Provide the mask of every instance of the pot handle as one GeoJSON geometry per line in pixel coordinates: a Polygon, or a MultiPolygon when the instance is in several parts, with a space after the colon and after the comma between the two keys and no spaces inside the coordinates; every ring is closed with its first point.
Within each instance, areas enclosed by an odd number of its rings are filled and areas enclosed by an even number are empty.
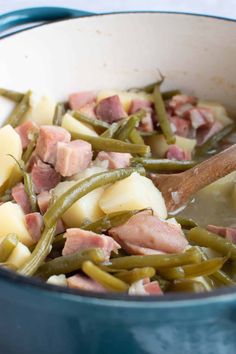
{"type": "MultiPolygon", "coordinates": [[[[92,13],[84,11],[74,9],[59,7],[37,7],[35,8],[31,8],[19,10],[0,15],[0,33],[9,29],[16,26],[23,25],[29,23],[33,24],[34,23],[51,21],[85,16],[92,15],[92,13]]],[[[19,31],[19,29],[13,32],[15,33],[19,31]]],[[[5,35],[1,35],[1,37],[5,35]]]]}

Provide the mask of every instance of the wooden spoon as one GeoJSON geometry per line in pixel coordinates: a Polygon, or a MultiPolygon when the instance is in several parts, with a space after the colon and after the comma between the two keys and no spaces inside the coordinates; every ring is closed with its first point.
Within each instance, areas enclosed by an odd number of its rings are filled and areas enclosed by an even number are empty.
{"type": "Polygon", "coordinates": [[[165,200],[168,211],[173,211],[179,208],[183,205],[197,192],[201,189],[219,179],[236,170],[236,143],[234,145],[214,156],[206,160],[192,168],[184,172],[177,174],[151,174],[151,178],[155,184],[162,193],[165,200]]]}

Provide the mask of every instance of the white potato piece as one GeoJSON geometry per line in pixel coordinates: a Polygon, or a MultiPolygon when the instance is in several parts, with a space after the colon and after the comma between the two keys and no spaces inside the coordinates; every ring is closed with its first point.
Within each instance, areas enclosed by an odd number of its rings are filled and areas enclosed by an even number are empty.
{"type": "Polygon", "coordinates": [[[149,178],[142,176],[135,172],[128,177],[120,181],[116,182],[105,190],[100,200],[99,204],[103,212],[107,214],[124,210],[131,210],[138,209],[151,208],[155,214],[164,219],[167,217],[167,211],[164,199],[160,191],[155,187],[153,183],[149,178]]]}
{"type": "Polygon", "coordinates": [[[27,229],[25,221],[25,216],[23,212],[23,211],[19,205],[11,202],[7,202],[0,205],[0,238],[5,236],[10,233],[14,233],[18,235],[20,241],[26,245],[27,246],[31,246],[34,242],[27,229]]]}
{"type": "Polygon", "coordinates": [[[22,151],[22,146],[21,142],[20,137],[16,132],[10,125],[6,125],[0,129],[0,187],[8,180],[14,167],[16,163],[12,157],[6,155],[11,154],[17,160],[21,159],[22,151]]]}
{"type": "Polygon", "coordinates": [[[63,274],[59,274],[61,275],[53,275],[48,278],[47,283],[50,284],[56,285],[59,286],[67,286],[67,280],[65,275],[63,274]]]}
{"type": "Polygon", "coordinates": [[[20,242],[19,241],[17,245],[15,248],[12,252],[10,256],[8,257],[7,262],[14,265],[18,268],[24,264],[28,259],[30,257],[31,253],[27,246],[20,242]]]}
{"type": "Polygon", "coordinates": [[[43,96],[32,93],[30,97],[30,106],[29,110],[25,113],[23,121],[30,120],[32,120],[36,122],[40,125],[51,125],[52,123],[55,110],[56,103],[55,102],[51,97],[47,96],[43,96]]]}
{"type": "Polygon", "coordinates": [[[209,185],[200,191],[199,193],[204,194],[209,194],[217,196],[223,195],[221,196],[226,196],[226,197],[233,193],[233,189],[235,185],[236,181],[236,171],[233,172],[220,179],[209,185]]]}
{"type": "Polygon", "coordinates": [[[62,127],[67,130],[72,134],[74,133],[78,133],[87,135],[92,136],[98,136],[98,135],[93,128],[93,127],[87,124],[79,122],[79,121],[74,118],[68,113],[66,113],[63,117],[62,123],[62,127]]]}
{"type": "Polygon", "coordinates": [[[125,111],[128,112],[129,112],[131,101],[135,99],[139,99],[148,100],[152,102],[154,101],[153,95],[151,94],[149,94],[143,91],[139,92],[131,92],[115,90],[103,90],[99,92],[97,96],[97,103],[101,101],[103,99],[111,96],[118,95],[125,111]]]}
{"type": "Polygon", "coordinates": [[[224,106],[216,102],[208,101],[204,101],[200,100],[197,105],[198,108],[207,108],[211,109],[213,113],[216,120],[220,122],[225,126],[230,124],[234,121],[227,116],[227,112],[224,106]]]}

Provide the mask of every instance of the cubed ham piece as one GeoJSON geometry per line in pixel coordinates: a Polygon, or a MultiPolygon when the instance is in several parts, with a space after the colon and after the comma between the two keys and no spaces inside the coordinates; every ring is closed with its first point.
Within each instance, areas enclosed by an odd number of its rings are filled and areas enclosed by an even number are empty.
{"type": "Polygon", "coordinates": [[[62,220],[63,219],[59,219],[57,222],[55,234],[56,235],[60,234],[65,232],[66,229],[62,220]]]}
{"type": "Polygon", "coordinates": [[[97,158],[99,161],[103,161],[107,160],[109,164],[108,167],[110,169],[124,168],[129,166],[131,157],[132,157],[131,154],[127,153],[110,152],[106,152],[102,151],[98,153],[97,158]]]}
{"type": "Polygon", "coordinates": [[[69,104],[71,109],[74,110],[78,110],[82,107],[88,104],[96,101],[96,92],[92,91],[83,91],[85,92],[80,92],[71,94],[69,97],[69,104]]]}
{"type": "Polygon", "coordinates": [[[214,135],[219,132],[223,128],[223,124],[221,122],[217,121],[215,121],[212,125],[204,127],[198,129],[197,134],[197,145],[200,146],[202,145],[214,135]]]}
{"type": "Polygon", "coordinates": [[[17,185],[12,188],[12,196],[16,203],[20,205],[25,214],[27,214],[31,212],[31,207],[29,198],[25,190],[24,184],[22,183],[18,183],[17,185]]]}
{"type": "Polygon", "coordinates": [[[177,145],[169,145],[166,155],[166,157],[167,159],[183,161],[186,160],[191,160],[191,156],[189,152],[182,149],[177,145]]]}
{"type": "Polygon", "coordinates": [[[48,209],[51,198],[51,196],[50,192],[46,191],[44,191],[39,194],[38,193],[37,200],[38,206],[41,213],[42,214],[44,214],[47,210],[48,209]]]}
{"type": "Polygon", "coordinates": [[[118,95],[114,95],[106,98],[100,101],[96,107],[96,115],[98,119],[105,121],[109,123],[112,123],[121,119],[127,117],[127,115],[123,108],[122,104],[118,95]]]}
{"type": "Polygon", "coordinates": [[[91,144],[85,141],[81,140],[74,140],[74,141],[67,143],[58,142],[57,147],[56,163],[55,167],[56,171],[60,173],[64,177],[68,177],[73,175],[82,171],[88,167],[92,160],[92,148],[91,144]]]}
{"type": "Polygon", "coordinates": [[[32,169],[34,164],[38,162],[40,160],[41,162],[41,160],[37,154],[34,152],[36,151],[34,151],[31,156],[26,166],[27,168],[27,172],[31,172],[32,169]]]}
{"type": "Polygon", "coordinates": [[[178,223],[159,219],[158,217],[145,212],[140,212],[133,216],[124,224],[110,229],[109,233],[128,253],[144,255],[145,254],[151,254],[151,249],[155,255],[157,250],[158,251],[169,253],[182,253],[188,244],[188,242],[184,236],[181,227],[178,223]]]}
{"type": "Polygon", "coordinates": [[[207,108],[198,108],[199,111],[202,115],[204,119],[207,124],[211,124],[215,121],[214,114],[212,110],[213,109],[207,108]]]}
{"type": "Polygon", "coordinates": [[[151,102],[149,100],[139,99],[135,99],[131,101],[131,103],[129,113],[131,114],[135,113],[141,109],[150,108],[151,108],[151,102]]]}
{"type": "Polygon", "coordinates": [[[163,293],[158,282],[159,281],[152,281],[151,283],[149,278],[147,279],[143,279],[136,282],[131,285],[129,289],[129,295],[163,295],[163,293]]]}
{"type": "Polygon", "coordinates": [[[47,164],[39,160],[33,166],[31,173],[31,175],[34,186],[35,193],[38,194],[44,191],[48,191],[55,187],[59,182],[60,182],[61,178],[60,174],[56,172],[54,168],[47,164]]]}
{"type": "Polygon", "coordinates": [[[141,120],[139,124],[139,125],[138,129],[144,132],[152,132],[154,130],[154,126],[152,116],[152,110],[150,109],[144,109],[146,110],[146,114],[145,115],[141,120]]]}
{"type": "Polygon", "coordinates": [[[25,220],[27,228],[32,238],[35,242],[35,243],[38,242],[41,236],[43,229],[44,225],[43,218],[41,214],[37,212],[33,212],[35,213],[32,213],[25,215],[25,220]]]}
{"type": "Polygon", "coordinates": [[[56,161],[57,143],[60,142],[68,143],[69,142],[71,137],[69,132],[63,128],[62,127],[54,126],[50,126],[44,125],[46,126],[41,126],[39,131],[39,135],[36,146],[36,154],[45,162],[50,163],[54,165],[56,161]]]}
{"type": "Polygon", "coordinates": [[[38,130],[38,128],[35,122],[29,120],[15,128],[16,131],[20,136],[22,144],[22,148],[25,149],[28,145],[30,142],[30,134],[32,134],[38,130]]]}
{"type": "Polygon", "coordinates": [[[104,252],[106,260],[109,260],[111,251],[116,252],[120,247],[120,245],[110,237],[105,235],[100,235],[93,232],[84,230],[77,228],[71,228],[67,230],[65,235],[66,241],[61,254],[66,255],[72,254],[81,250],[89,248],[101,248],[104,252]]]}
{"type": "Polygon", "coordinates": [[[190,127],[190,123],[188,120],[175,116],[171,117],[170,116],[170,121],[174,128],[173,130],[175,134],[183,137],[187,137],[189,135],[190,127]]]}
{"type": "Polygon", "coordinates": [[[178,108],[182,105],[187,104],[196,105],[197,101],[196,97],[192,96],[185,95],[181,94],[180,94],[172,97],[168,104],[168,106],[174,109],[174,110],[178,108]]]}
{"type": "Polygon", "coordinates": [[[223,227],[212,225],[208,225],[207,228],[207,230],[225,238],[235,244],[236,244],[236,227],[223,227]]]}
{"type": "Polygon", "coordinates": [[[174,110],[174,114],[180,117],[186,117],[186,116],[190,110],[194,108],[194,106],[193,105],[189,103],[185,103],[185,104],[180,105],[174,110]]]}
{"type": "Polygon", "coordinates": [[[95,281],[85,276],[78,274],[77,274],[67,278],[67,284],[69,288],[73,288],[81,290],[97,292],[107,292],[105,288],[101,285],[95,281]]]}
{"type": "Polygon", "coordinates": [[[96,119],[95,109],[96,105],[96,103],[94,102],[90,102],[92,103],[89,103],[79,109],[79,111],[81,114],[90,118],[96,119]]]}
{"type": "Polygon", "coordinates": [[[194,129],[198,129],[198,128],[206,125],[206,122],[203,115],[201,113],[199,109],[195,108],[189,111],[189,117],[191,124],[194,129]]]}

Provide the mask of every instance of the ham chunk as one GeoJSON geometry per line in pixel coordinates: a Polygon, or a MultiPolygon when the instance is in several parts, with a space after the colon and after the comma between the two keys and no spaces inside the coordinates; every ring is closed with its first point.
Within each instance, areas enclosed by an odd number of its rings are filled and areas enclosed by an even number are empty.
{"type": "Polygon", "coordinates": [[[88,104],[95,102],[96,98],[96,93],[93,91],[83,91],[85,92],[80,92],[71,94],[69,97],[69,104],[71,109],[74,110],[78,110],[82,107],[88,104]]]}
{"type": "Polygon", "coordinates": [[[48,191],[55,187],[60,181],[61,178],[59,173],[57,173],[54,169],[54,168],[49,165],[44,163],[40,160],[38,160],[33,166],[31,173],[32,180],[34,185],[35,193],[38,194],[44,191],[48,191]]]}
{"type": "Polygon", "coordinates": [[[98,119],[105,121],[109,123],[112,123],[121,119],[127,116],[126,112],[125,112],[119,97],[118,95],[113,95],[115,96],[111,96],[104,99],[99,102],[96,108],[96,115],[98,119]]]}
{"type": "Polygon", "coordinates": [[[205,121],[204,117],[199,110],[199,109],[194,108],[189,111],[189,117],[191,124],[194,129],[198,129],[198,128],[206,125],[206,121],[205,121]]]}
{"type": "Polygon", "coordinates": [[[30,140],[29,135],[37,131],[38,129],[36,123],[30,120],[29,120],[15,128],[16,131],[20,136],[22,144],[22,148],[25,149],[28,145],[30,142],[30,140]]]}
{"type": "Polygon", "coordinates": [[[196,105],[197,101],[196,97],[192,96],[185,95],[181,94],[173,96],[169,102],[168,106],[175,110],[181,106],[184,105],[188,104],[192,105],[196,105]]]}
{"type": "Polygon", "coordinates": [[[28,214],[25,216],[25,220],[27,228],[32,238],[35,242],[36,243],[38,242],[40,238],[44,227],[43,218],[41,214],[37,212],[32,213],[28,214]]]}
{"type": "Polygon", "coordinates": [[[151,107],[152,103],[150,101],[142,99],[135,99],[131,101],[130,112],[130,114],[133,114],[137,112],[142,109],[146,110],[146,114],[142,119],[139,125],[140,130],[147,132],[153,131],[154,127],[153,126],[152,115],[153,111],[151,107]]]}
{"type": "Polygon", "coordinates": [[[131,114],[135,113],[140,110],[143,109],[147,108],[151,108],[151,102],[149,100],[139,99],[135,99],[131,101],[130,110],[129,114],[130,113],[131,114]]]}
{"type": "Polygon", "coordinates": [[[170,121],[173,128],[173,130],[175,134],[183,137],[187,137],[189,135],[190,127],[190,123],[189,121],[182,118],[180,118],[175,116],[170,118],[170,121]]]}
{"type": "Polygon", "coordinates": [[[225,238],[231,242],[235,244],[236,244],[236,227],[223,227],[212,225],[208,225],[207,228],[207,230],[211,232],[216,234],[225,238]]]}
{"type": "Polygon", "coordinates": [[[67,278],[67,284],[69,288],[73,288],[81,290],[97,292],[107,292],[105,288],[101,285],[95,281],[85,276],[78,274],[67,278]]]}
{"type": "Polygon", "coordinates": [[[37,201],[39,209],[41,214],[44,214],[47,210],[48,209],[51,198],[51,196],[50,192],[46,191],[44,191],[40,193],[37,197],[37,201]]]}
{"type": "Polygon", "coordinates": [[[200,146],[202,145],[214,135],[219,132],[223,128],[223,124],[221,123],[222,122],[216,121],[214,123],[209,126],[203,127],[198,130],[197,135],[197,145],[200,146]]]}
{"type": "Polygon", "coordinates": [[[98,153],[97,158],[98,160],[102,161],[107,160],[109,163],[108,168],[111,169],[124,168],[129,166],[131,157],[132,157],[131,154],[127,153],[110,152],[106,152],[102,151],[98,153]]]}
{"type": "Polygon", "coordinates": [[[25,214],[27,214],[31,212],[31,207],[29,198],[25,190],[24,184],[22,183],[18,183],[17,185],[12,188],[12,196],[16,203],[20,205],[25,214]]]}
{"type": "Polygon", "coordinates": [[[67,255],[72,254],[81,250],[89,248],[100,248],[104,251],[105,259],[109,261],[111,251],[116,252],[120,247],[120,245],[110,237],[105,235],[100,235],[90,231],[86,231],[78,228],[72,228],[67,230],[65,235],[66,239],[65,245],[62,251],[62,255],[67,255]]]}
{"type": "Polygon", "coordinates": [[[81,140],[75,140],[69,143],[65,143],[59,142],[57,146],[56,164],[55,167],[56,171],[60,173],[64,177],[68,177],[73,175],[82,171],[88,167],[92,160],[92,148],[91,144],[85,141],[81,140]]]}
{"type": "Polygon", "coordinates": [[[63,128],[62,127],[54,126],[49,126],[45,125],[40,127],[39,135],[36,146],[36,153],[43,161],[54,165],[56,161],[57,145],[58,142],[62,142],[67,143],[69,142],[71,137],[69,132],[63,128]]]}
{"type": "Polygon", "coordinates": [[[150,282],[150,279],[142,279],[132,284],[129,289],[129,295],[163,295],[163,293],[158,282],[159,281],[154,281],[150,282]]]}
{"type": "Polygon", "coordinates": [[[79,111],[81,114],[86,116],[90,118],[96,119],[95,109],[96,105],[96,103],[94,102],[90,102],[92,103],[89,103],[79,109],[79,111]]]}
{"type": "Polygon", "coordinates": [[[186,160],[191,160],[191,158],[190,153],[180,148],[179,146],[175,145],[170,145],[167,151],[166,155],[167,159],[183,161],[186,160]]]}
{"type": "Polygon", "coordinates": [[[110,229],[109,234],[128,252],[132,254],[138,254],[142,255],[149,254],[155,254],[160,251],[167,253],[178,253],[183,252],[188,243],[181,229],[181,227],[177,222],[165,221],[160,219],[156,216],[148,214],[144,211],[133,216],[124,224],[110,229]]]}

